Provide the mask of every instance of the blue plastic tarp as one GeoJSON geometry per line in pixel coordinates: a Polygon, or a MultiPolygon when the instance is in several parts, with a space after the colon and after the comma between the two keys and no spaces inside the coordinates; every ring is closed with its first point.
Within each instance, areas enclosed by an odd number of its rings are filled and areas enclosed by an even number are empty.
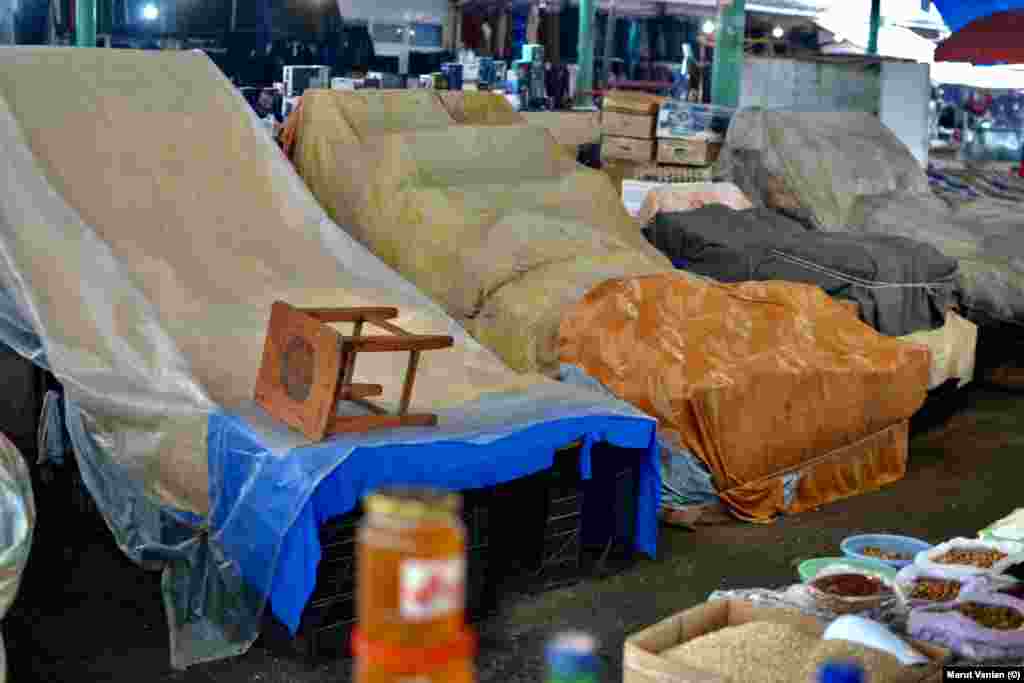
{"type": "Polygon", "coordinates": [[[974,21],[1000,12],[1024,9],[1024,0],[935,0],[935,4],[949,29],[954,33],[974,21]]]}
{"type": "Polygon", "coordinates": [[[549,406],[555,413],[551,419],[539,420],[535,405],[529,405],[519,396],[495,396],[484,399],[496,413],[503,415],[512,430],[468,429],[439,438],[425,429],[409,429],[404,444],[392,434],[345,437],[328,443],[294,449],[284,458],[274,458],[269,466],[247,469],[243,464],[269,457],[246,422],[236,416],[213,415],[210,428],[211,485],[220,488],[219,501],[210,522],[227,555],[238,561],[247,583],[268,595],[276,617],[294,632],[315,584],[321,551],[317,529],[328,519],[350,512],[364,494],[382,486],[399,483],[462,490],[489,487],[523,477],[551,466],[556,449],[579,440],[585,443],[581,465],[587,471],[590,445],[599,440],[628,449],[646,449],[648,454],[641,469],[637,508],[635,548],[653,557],[656,551],[660,480],[653,422],[630,417],[595,414],[573,417],[574,408],[549,406]],[[245,499],[260,508],[248,514],[239,505],[241,489],[250,487],[245,499]],[[491,433],[508,432],[496,440],[491,433]],[[273,575],[265,568],[277,566],[273,575]]]}

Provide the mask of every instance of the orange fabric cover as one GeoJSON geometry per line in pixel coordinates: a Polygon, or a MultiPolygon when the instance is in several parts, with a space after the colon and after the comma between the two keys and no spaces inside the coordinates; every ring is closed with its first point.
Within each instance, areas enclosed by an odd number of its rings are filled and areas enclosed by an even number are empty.
{"type": "Polygon", "coordinates": [[[670,274],[606,281],[564,313],[558,338],[561,362],[576,364],[618,396],[659,419],[661,435],[694,453],[708,466],[721,497],[737,516],[762,522],[784,512],[796,512],[884,485],[903,476],[907,448],[856,447],[858,443],[908,419],[924,402],[929,380],[930,355],[927,348],[879,335],[817,287],[783,282],[752,282],[723,285],[670,274]],[[794,499],[786,503],[783,475],[801,473],[794,499]],[[851,458],[836,460],[845,450],[851,458]]]}

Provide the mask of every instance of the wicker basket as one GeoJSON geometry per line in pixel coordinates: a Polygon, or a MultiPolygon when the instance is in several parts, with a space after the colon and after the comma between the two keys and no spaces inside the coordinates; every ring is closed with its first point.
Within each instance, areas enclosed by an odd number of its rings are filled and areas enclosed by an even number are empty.
{"type": "Polygon", "coordinates": [[[858,597],[843,597],[822,591],[810,584],[806,585],[808,592],[814,599],[817,607],[839,615],[862,613],[876,609],[896,597],[893,593],[881,593],[872,596],[858,597]]]}
{"type": "Polygon", "coordinates": [[[879,608],[888,603],[898,600],[894,583],[879,574],[843,565],[837,565],[824,570],[805,583],[808,594],[812,597],[818,607],[838,615],[863,613],[879,608]],[[868,596],[847,597],[825,592],[813,585],[814,581],[833,575],[854,574],[878,580],[889,590],[868,596]]]}

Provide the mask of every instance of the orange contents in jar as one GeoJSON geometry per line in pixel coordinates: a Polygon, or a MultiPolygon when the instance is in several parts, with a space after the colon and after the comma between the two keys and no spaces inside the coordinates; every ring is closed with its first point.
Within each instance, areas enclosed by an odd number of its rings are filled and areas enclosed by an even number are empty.
{"type": "Polygon", "coordinates": [[[473,660],[475,642],[465,623],[465,571],[466,553],[465,530],[457,514],[459,501],[457,496],[420,489],[393,489],[372,495],[365,500],[366,515],[358,535],[358,627],[353,637],[357,683],[472,683],[475,679],[473,660]]]}

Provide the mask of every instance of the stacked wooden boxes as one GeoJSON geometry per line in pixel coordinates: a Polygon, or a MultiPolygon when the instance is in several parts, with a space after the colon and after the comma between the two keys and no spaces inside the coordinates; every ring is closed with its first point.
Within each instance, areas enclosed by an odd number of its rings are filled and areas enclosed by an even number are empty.
{"type": "Polygon", "coordinates": [[[658,110],[665,98],[642,93],[618,91],[611,91],[605,96],[602,111],[602,146],[601,150],[602,162],[609,160],[625,161],[640,164],[649,164],[655,158],[655,129],[658,110]]]}
{"type": "Polygon", "coordinates": [[[656,131],[657,142],[656,156],[658,165],[709,168],[718,160],[733,111],[729,108],[695,104],[679,101],[667,101],[660,107],[656,131]]]}

